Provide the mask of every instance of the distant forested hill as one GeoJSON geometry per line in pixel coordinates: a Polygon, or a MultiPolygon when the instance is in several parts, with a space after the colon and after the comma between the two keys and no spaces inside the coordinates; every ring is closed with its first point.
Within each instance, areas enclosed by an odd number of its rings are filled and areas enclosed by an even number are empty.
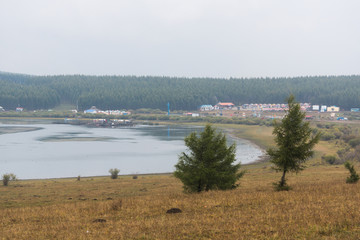
{"type": "Polygon", "coordinates": [[[77,104],[80,110],[86,109],[94,105],[100,109],[127,109],[150,108],[166,110],[169,101],[173,110],[193,110],[204,104],[215,104],[220,101],[225,102],[230,101],[237,105],[247,103],[283,103],[285,99],[290,93],[294,94],[298,102],[309,102],[315,104],[335,105],[348,110],[353,107],[360,107],[360,76],[327,76],[284,78],[243,78],[239,79],[189,78],[156,77],[146,76],[141,77],[129,76],[96,76],[74,75],[38,76],[6,73],[0,72],[0,105],[6,109],[15,109],[18,105],[28,110],[52,108],[62,103],[77,104]]]}

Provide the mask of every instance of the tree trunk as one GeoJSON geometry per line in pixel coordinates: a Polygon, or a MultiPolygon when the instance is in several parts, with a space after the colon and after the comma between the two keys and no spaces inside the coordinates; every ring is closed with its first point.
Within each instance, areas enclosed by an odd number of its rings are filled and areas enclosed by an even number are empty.
{"type": "Polygon", "coordinates": [[[201,180],[200,178],[199,180],[197,192],[201,192],[202,191],[201,180]]]}
{"type": "Polygon", "coordinates": [[[284,170],[283,173],[282,178],[281,176],[280,187],[283,187],[286,183],[285,175],[287,171],[288,170],[284,170]]]}

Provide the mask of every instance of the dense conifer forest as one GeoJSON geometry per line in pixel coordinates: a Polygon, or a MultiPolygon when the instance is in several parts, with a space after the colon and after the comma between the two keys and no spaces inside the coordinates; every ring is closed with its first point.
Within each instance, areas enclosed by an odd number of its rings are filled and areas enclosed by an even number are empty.
{"type": "Polygon", "coordinates": [[[149,108],[166,110],[169,101],[173,110],[194,110],[203,104],[215,104],[219,102],[232,102],[236,105],[247,103],[284,103],[286,98],[290,93],[294,94],[299,102],[309,102],[313,104],[335,105],[346,111],[354,107],[360,107],[360,75],[344,76],[323,76],[284,78],[232,78],[228,79],[210,78],[187,78],[140,76],[100,76],[70,75],[38,76],[0,72],[0,105],[7,110],[14,110],[18,105],[28,110],[53,108],[63,103],[77,105],[80,111],[95,106],[101,109],[128,109],[149,108]]]}

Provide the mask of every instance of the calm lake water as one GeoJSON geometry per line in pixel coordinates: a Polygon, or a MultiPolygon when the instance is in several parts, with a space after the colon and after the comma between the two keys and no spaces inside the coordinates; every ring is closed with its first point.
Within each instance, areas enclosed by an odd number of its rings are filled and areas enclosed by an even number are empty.
{"type": "MultiPolygon", "coordinates": [[[[0,121],[0,174],[9,173],[14,173],[21,179],[52,178],[86,176],[92,176],[109,175],[108,171],[111,167],[120,169],[120,174],[161,173],[174,171],[174,166],[177,162],[179,154],[186,150],[183,138],[193,131],[201,131],[203,127],[189,126],[137,126],[130,128],[119,128],[115,129],[103,128],[89,128],[85,126],[80,126],[57,124],[52,124],[48,122],[12,122],[0,121]]],[[[235,141],[237,145],[237,160],[246,163],[255,161],[263,154],[258,147],[245,140],[229,138],[229,142],[235,141]]]]}

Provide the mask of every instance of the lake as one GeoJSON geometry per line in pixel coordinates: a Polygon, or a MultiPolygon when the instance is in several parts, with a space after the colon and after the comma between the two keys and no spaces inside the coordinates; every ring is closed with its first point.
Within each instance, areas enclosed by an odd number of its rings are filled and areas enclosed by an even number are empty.
{"type": "MultiPolygon", "coordinates": [[[[119,168],[121,174],[163,173],[174,171],[174,166],[177,162],[179,154],[186,150],[183,138],[193,131],[201,131],[204,127],[190,126],[151,126],[139,125],[129,128],[91,128],[84,126],[80,126],[60,124],[53,124],[47,121],[20,122],[12,122],[0,120],[0,174],[13,173],[20,179],[33,179],[87,176],[94,176],[109,175],[108,170],[112,168],[119,168]]],[[[237,145],[237,161],[248,163],[256,161],[262,154],[261,149],[247,141],[240,139],[229,139],[230,143],[235,141],[237,145]]]]}

